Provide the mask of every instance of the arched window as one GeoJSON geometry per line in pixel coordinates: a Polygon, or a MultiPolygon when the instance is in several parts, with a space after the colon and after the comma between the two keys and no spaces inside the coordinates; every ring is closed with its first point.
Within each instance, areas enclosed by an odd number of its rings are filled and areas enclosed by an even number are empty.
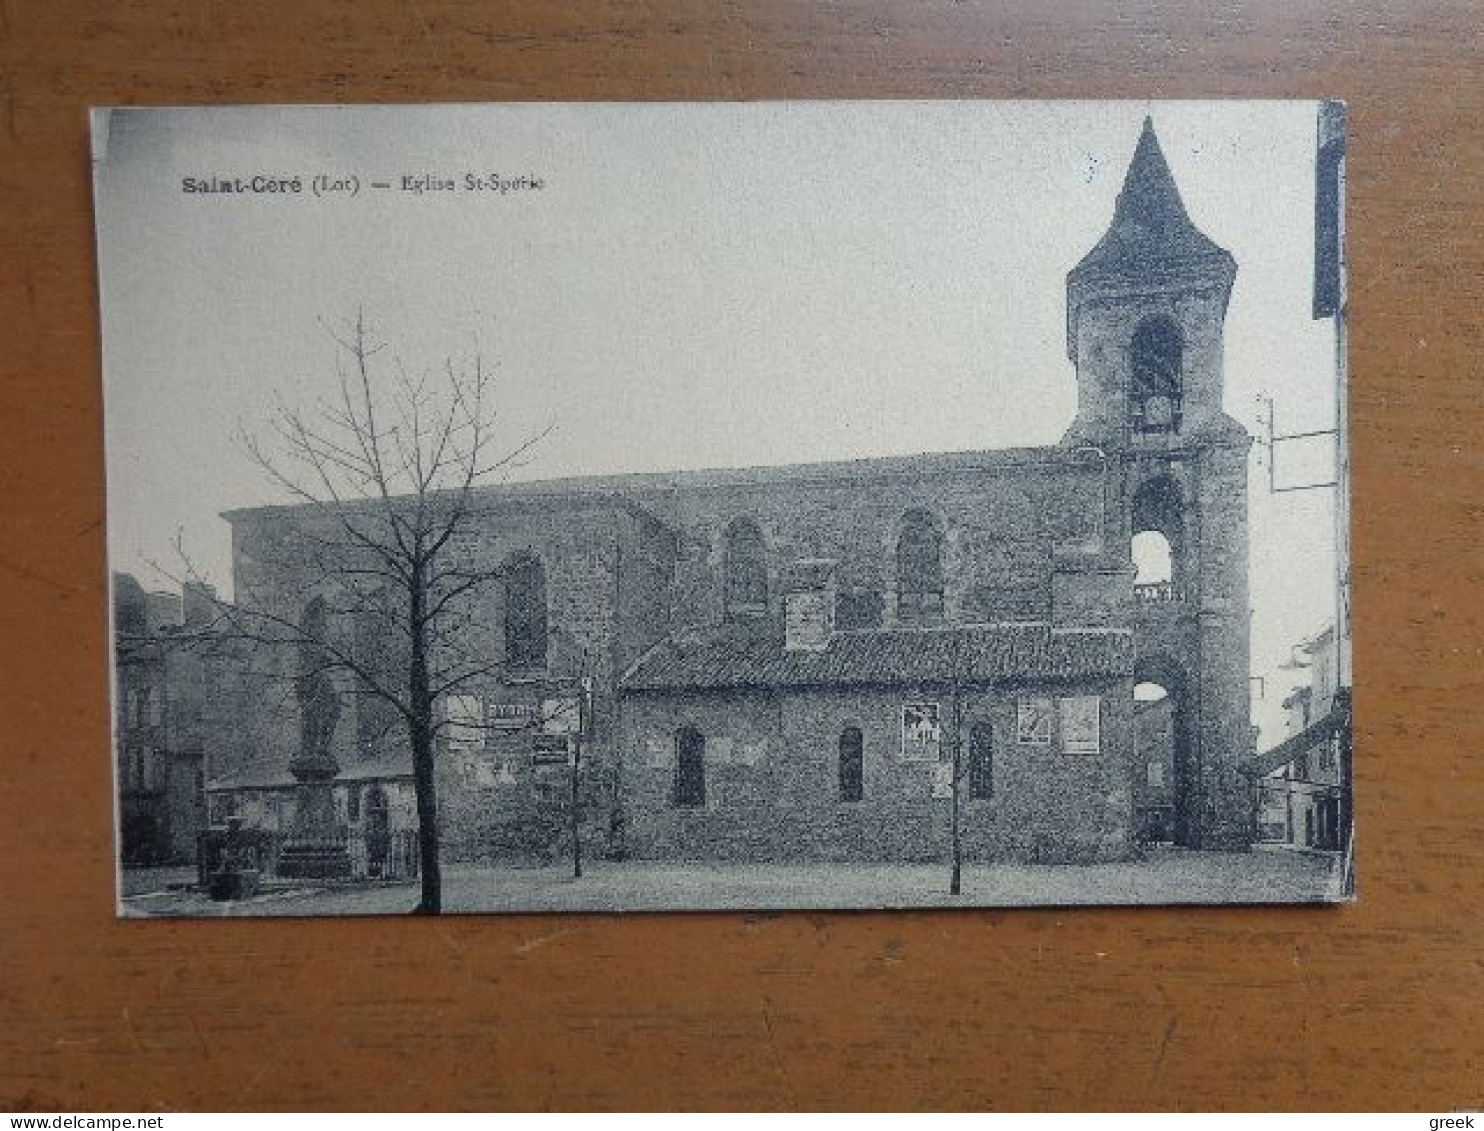
{"type": "Polygon", "coordinates": [[[1172,477],[1161,474],[1144,482],[1134,494],[1130,517],[1131,544],[1130,555],[1136,570],[1135,597],[1143,604],[1160,604],[1182,601],[1187,580],[1185,576],[1183,499],[1180,487],[1172,477]]]}
{"type": "Polygon", "coordinates": [[[1177,431],[1180,426],[1182,391],[1183,340],[1179,328],[1171,318],[1161,315],[1145,319],[1136,328],[1130,346],[1131,385],[1129,402],[1131,427],[1136,431],[1149,432],[1177,431]]]}
{"type": "Polygon", "coordinates": [[[839,763],[839,800],[846,802],[857,802],[863,799],[864,792],[863,769],[863,734],[857,726],[847,726],[841,732],[838,743],[839,763]]]}
{"type": "Polygon", "coordinates": [[[503,570],[505,662],[511,668],[540,668],[546,665],[548,644],[548,620],[545,571],[541,561],[531,553],[521,553],[508,560],[503,570]]]}
{"type": "Polygon", "coordinates": [[[993,794],[993,734],[991,725],[987,723],[977,723],[972,725],[969,736],[968,779],[969,798],[974,799],[990,799],[993,794]]]}
{"type": "Polygon", "coordinates": [[[767,610],[768,594],[768,571],[766,549],[760,529],[751,519],[739,518],[727,527],[725,538],[725,613],[728,620],[765,615],[767,610]]]}
{"type": "Polygon", "coordinates": [[[705,737],[693,727],[685,727],[676,732],[676,757],[673,793],[673,804],[677,807],[704,807],[706,802],[705,765],[705,737]]]}
{"type": "Polygon", "coordinates": [[[904,515],[897,545],[897,570],[898,620],[907,623],[919,623],[940,619],[943,611],[944,584],[942,562],[942,541],[935,518],[925,510],[911,510],[904,515]]]}

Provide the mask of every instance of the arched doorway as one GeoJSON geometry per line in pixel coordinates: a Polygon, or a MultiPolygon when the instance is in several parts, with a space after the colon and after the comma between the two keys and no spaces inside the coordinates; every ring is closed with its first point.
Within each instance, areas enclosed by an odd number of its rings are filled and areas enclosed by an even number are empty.
{"type": "Polygon", "coordinates": [[[1146,843],[1199,847],[1199,770],[1196,758],[1188,683],[1181,669],[1171,661],[1150,661],[1140,663],[1133,687],[1136,761],[1145,776],[1144,801],[1138,816],[1138,836],[1146,843]]]}
{"type": "Polygon", "coordinates": [[[373,878],[386,878],[390,873],[391,844],[389,804],[385,791],[379,786],[373,786],[367,793],[365,809],[366,832],[367,874],[373,878]]]}

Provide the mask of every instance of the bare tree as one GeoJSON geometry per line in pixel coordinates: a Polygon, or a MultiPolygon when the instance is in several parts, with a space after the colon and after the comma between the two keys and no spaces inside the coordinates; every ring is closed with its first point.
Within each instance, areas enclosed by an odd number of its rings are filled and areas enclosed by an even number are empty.
{"type": "Polygon", "coordinates": [[[474,549],[479,489],[513,468],[552,430],[549,426],[511,449],[498,447],[491,379],[478,354],[462,362],[449,359],[434,371],[414,375],[394,359],[358,314],[347,327],[326,327],[338,349],[335,393],[302,408],[279,400],[263,430],[239,430],[239,444],[256,466],[296,504],[279,521],[284,573],[268,582],[239,577],[234,602],[220,602],[213,633],[238,637],[266,650],[278,649],[289,668],[301,719],[300,761],[322,755],[337,721],[342,683],[351,683],[361,704],[358,727],[373,719],[384,733],[404,732],[411,754],[419,828],[420,914],[438,914],[443,906],[434,751],[441,733],[471,724],[438,706],[498,674],[503,662],[468,643],[470,612],[481,591],[501,581],[500,567],[482,565],[474,549]],[[331,623],[354,625],[350,632],[329,629],[331,623]]]}

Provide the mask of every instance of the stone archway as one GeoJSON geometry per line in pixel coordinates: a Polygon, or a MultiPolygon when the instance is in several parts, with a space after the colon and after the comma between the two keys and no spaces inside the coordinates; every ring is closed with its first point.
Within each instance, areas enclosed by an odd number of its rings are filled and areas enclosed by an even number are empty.
{"type": "Polygon", "coordinates": [[[1149,804],[1145,815],[1147,839],[1191,848],[1200,847],[1200,772],[1191,684],[1182,666],[1167,657],[1147,657],[1137,661],[1134,680],[1137,741],[1140,761],[1147,767],[1149,804]],[[1163,767],[1162,780],[1157,781],[1152,766],[1163,767]],[[1163,693],[1157,698],[1150,689],[1163,693]]]}

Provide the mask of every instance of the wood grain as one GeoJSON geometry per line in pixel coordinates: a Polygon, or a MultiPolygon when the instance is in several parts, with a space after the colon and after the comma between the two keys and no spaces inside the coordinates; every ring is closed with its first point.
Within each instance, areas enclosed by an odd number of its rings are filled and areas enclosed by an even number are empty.
{"type": "Polygon", "coordinates": [[[1480,545],[1484,479],[1479,382],[1484,281],[1481,9],[1477,4],[1209,3],[571,3],[352,0],[338,3],[5,2],[0,9],[0,482],[0,648],[4,658],[0,835],[0,1105],[57,1109],[545,1107],[1443,1108],[1484,1106],[1484,989],[1480,545]],[[1341,97],[1350,101],[1352,356],[1358,695],[1357,801],[1362,902],[1339,909],[499,918],[448,921],[122,922],[113,919],[97,320],[85,116],[90,103],[1011,96],[1020,97],[1341,97]]]}

